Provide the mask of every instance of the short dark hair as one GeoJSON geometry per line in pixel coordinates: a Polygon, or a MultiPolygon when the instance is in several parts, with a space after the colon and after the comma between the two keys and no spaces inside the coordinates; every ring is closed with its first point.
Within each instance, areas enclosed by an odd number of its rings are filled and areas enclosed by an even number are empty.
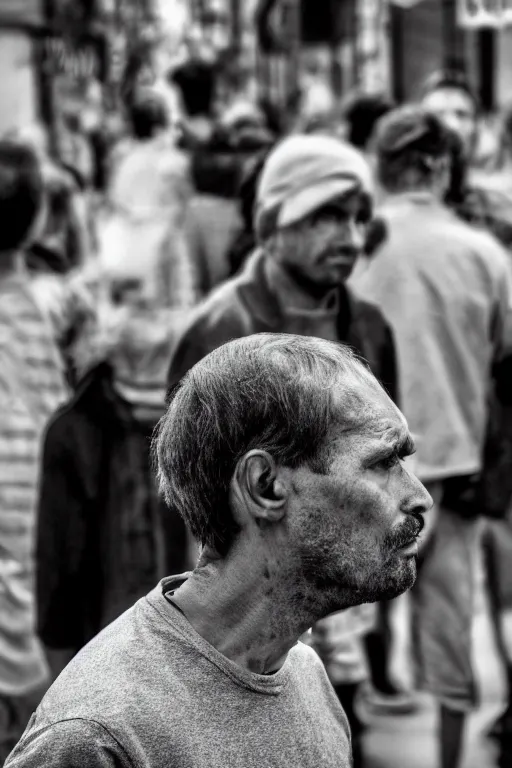
{"type": "Polygon", "coordinates": [[[435,91],[443,89],[451,89],[460,91],[466,94],[474,105],[475,115],[480,111],[480,103],[477,94],[471,85],[467,76],[463,69],[455,67],[449,67],[438,71],[431,74],[424,82],[421,90],[422,98],[435,91]]]}
{"type": "Polygon", "coordinates": [[[315,471],[326,472],[328,468],[326,439],[334,422],[338,420],[333,404],[333,394],[341,395],[342,404],[352,411],[361,382],[377,383],[368,368],[347,346],[314,338],[284,334],[259,334],[232,341],[216,349],[194,366],[168,395],[168,408],[155,433],[153,448],[161,491],[168,505],[183,517],[195,538],[203,545],[211,546],[222,556],[226,555],[239,530],[229,507],[229,487],[237,462],[249,450],[258,448],[269,452],[278,463],[291,467],[307,464],[315,471]]]}
{"type": "Polygon", "coordinates": [[[360,149],[366,149],[372,137],[379,119],[389,112],[395,105],[391,98],[383,94],[366,94],[358,93],[350,96],[343,107],[342,114],[348,125],[347,140],[354,146],[360,149]]]}
{"type": "Polygon", "coordinates": [[[129,107],[129,120],[134,136],[139,139],[150,139],[156,134],[158,130],[167,128],[169,124],[169,118],[167,109],[163,98],[156,94],[136,96],[129,107]]]}
{"type": "Polygon", "coordinates": [[[380,183],[389,192],[400,192],[407,188],[409,179],[413,178],[418,186],[429,183],[433,176],[433,161],[442,158],[450,159],[453,143],[451,132],[437,116],[416,105],[407,105],[391,111],[379,122],[376,138],[377,166],[377,175],[380,183]]]}
{"type": "Polygon", "coordinates": [[[27,240],[41,210],[44,198],[44,187],[41,167],[35,152],[29,147],[19,142],[10,140],[0,140],[0,252],[14,251],[28,244],[27,240]]]}

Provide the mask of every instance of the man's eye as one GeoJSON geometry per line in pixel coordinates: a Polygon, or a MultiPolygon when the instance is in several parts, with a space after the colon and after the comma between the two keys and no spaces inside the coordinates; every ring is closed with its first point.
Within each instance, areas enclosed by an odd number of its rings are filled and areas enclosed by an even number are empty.
{"type": "Polygon", "coordinates": [[[400,456],[396,453],[382,459],[376,464],[376,467],[388,471],[400,463],[400,456]]]}
{"type": "Polygon", "coordinates": [[[345,222],[347,218],[346,215],[336,210],[324,209],[315,216],[313,220],[314,224],[331,223],[341,224],[345,222]]]}

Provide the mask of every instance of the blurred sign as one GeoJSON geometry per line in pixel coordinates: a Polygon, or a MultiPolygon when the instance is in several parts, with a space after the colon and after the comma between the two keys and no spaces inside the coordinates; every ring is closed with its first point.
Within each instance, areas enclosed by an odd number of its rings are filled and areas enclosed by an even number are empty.
{"type": "Polygon", "coordinates": [[[77,45],[70,43],[59,36],[50,36],[44,39],[44,61],[43,65],[46,72],[53,75],[64,75],[72,79],[81,80],[100,77],[100,62],[97,47],[93,43],[77,45]]]}
{"type": "Polygon", "coordinates": [[[298,0],[260,0],[255,12],[255,18],[259,43],[261,50],[268,53],[291,50],[298,36],[298,13],[299,5],[298,0]]]}
{"type": "Polygon", "coordinates": [[[43,23],[43,15],[42,0],[0,0],[0,24],[17,24],[40,25],[43,23]]]}
{"type": "Polygon", "coordinates": [[[512,24],[512,0],[458,0],[458,21],[461,26],[468,28],[501,28],[512,24]]]}
{"type": "Polygon", "coordinates": [[[359,0],[356,7],[357,15],[357,52],[358,60],[357,73],[358,85],[366,92],[386,91],[389,86],[390,79],[389,66],[389,56],[386,44],[387,20],[388,7],[384,0],[359,0]]]}

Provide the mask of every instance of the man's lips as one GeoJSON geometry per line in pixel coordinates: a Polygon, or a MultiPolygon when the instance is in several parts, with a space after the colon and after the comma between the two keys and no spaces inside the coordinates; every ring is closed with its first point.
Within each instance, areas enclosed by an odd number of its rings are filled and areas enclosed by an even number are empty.
{"type": "Polygon", "coordinates": [[[329,265],[336,266],[341,266],[352,265],[357,259],[359,254],[355,252],[351,252],[345,251],[339,250],[341,251],[332,251],[325,257],[324,262],[329,265]]]}

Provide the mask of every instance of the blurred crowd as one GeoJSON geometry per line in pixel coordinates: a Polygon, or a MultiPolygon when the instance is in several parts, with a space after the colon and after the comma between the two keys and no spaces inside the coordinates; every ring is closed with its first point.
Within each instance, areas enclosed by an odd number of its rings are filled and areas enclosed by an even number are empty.
{"type": "MultiPolygon", "coordinates": [[[[323,619],[303,639],[317,649],[351,724],[355,767],[364,766],[362,706],[399,715],[415,710],[418,690],[427,689],[438,703],[440,768],[458,768],[467,714],[479,704],[470,650],[477,562],[483,556],[495,632],[509,682],[512,687],[512,581],[507,563],[512,554],[512,419],[512,110],[485,121],[472,88],[459,71],[434,73],[414,104],[397,106],[384,94],[354,93],[339,103],[325,95],[321,82],[310,83],[298,99],[291,119],[248,95],[235,94],[219,105],[208,72],[192,64],[158,87],[141,85],[130,96],[115,131],[76,132],[78,149],[66,163],[54,157],[43,125],[22,126],[0,141],[0,762],[10,753],[47,686],[82,646],[165,576],[193,569],[199,551],[184,522],[159,496],[149,451],[151,435],[165,408],[165,393],[203,356],[229,339],[264,331],[295,333],[347,342],[365,358],[407,418],[416,443],[415,470],[437,503],[422,540],[418,582],[411,593],[392,601],[350,609],[323,619]]],[[[512,704],[493,728],[503,767],[512,759],[512,704]]]]}

